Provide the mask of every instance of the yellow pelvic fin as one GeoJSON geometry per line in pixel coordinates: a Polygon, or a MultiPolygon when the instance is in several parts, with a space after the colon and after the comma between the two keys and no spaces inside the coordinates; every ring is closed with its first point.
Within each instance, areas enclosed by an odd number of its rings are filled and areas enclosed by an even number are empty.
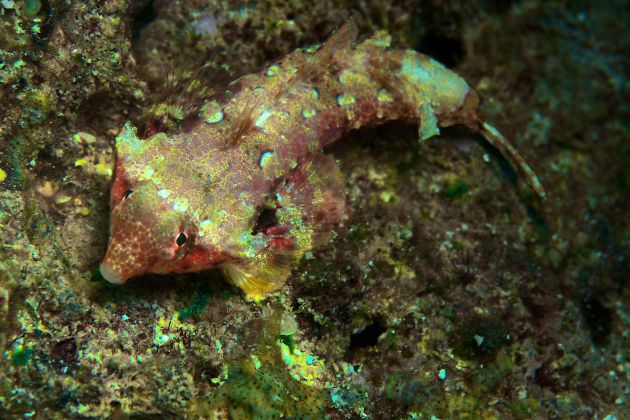
{"type": "Polygon", "coordinates": [[[291,272],[292,264],[284,264],[274,261],[274,256],[264,253],[255,257],[248,261],[244,261],[225,264],[222,269],[227,278],[236,286],[240,288],[245,293],[248,300],[260,301],[266,294],[275,291],[283,285],[291,272]]]}

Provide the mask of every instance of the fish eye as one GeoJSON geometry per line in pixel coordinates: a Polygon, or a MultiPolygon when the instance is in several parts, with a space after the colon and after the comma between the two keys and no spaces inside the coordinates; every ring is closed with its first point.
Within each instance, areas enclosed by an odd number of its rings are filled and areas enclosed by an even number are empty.
{"type": "Polygon", "coordinates": [[[125,191],[123,195],[123,198],[126,199],[133,193],[133,190],[131,189],[129,189],[125,191]]]}
{"type": "Polygon", "coordinates": [[[176,243],[179,247],[183,246],[186,242],[187,241],[187,237],[183,232],[181,233],[180,233],[176,239],[176,243]]]}

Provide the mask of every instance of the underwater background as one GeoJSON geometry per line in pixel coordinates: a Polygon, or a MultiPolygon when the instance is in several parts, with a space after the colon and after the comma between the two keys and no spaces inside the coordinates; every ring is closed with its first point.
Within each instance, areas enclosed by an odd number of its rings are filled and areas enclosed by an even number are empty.
{"type": "Polygon", "coordinates": [[[348,0],[305,2],[298,0],[239,1],[219,0],[0,0],[0,418],[305,418],[360,419],[536,418],[621,419],[629,417],[630,316],[628,312],[630,145],[629,85],[630,9],[629,1],[528,1],[348,0]],[[197,90],[217,88],[296,49],[320,42],[350,17],[364,37],[381,28],[392,35],[394,46],[414,49],[435,58],[465,78],[483,97],[482,115],[502,130],[533,166],[547,190],[548,202],[541,204],[505,160],[472,132],[452,128],[418,146],[416,126],[400,123],[356,131],[328,150],[341,164],[349,216],[328,245],[304,258],[284,288],[255,304],[215,272],[145,277],[121,287],[108,284],[97,272],[107,244],[114,139],[126,121],[140,122],[157,113],[175,130],[187,111],[174,96],[185,82],[198,79],[197,90]]]}

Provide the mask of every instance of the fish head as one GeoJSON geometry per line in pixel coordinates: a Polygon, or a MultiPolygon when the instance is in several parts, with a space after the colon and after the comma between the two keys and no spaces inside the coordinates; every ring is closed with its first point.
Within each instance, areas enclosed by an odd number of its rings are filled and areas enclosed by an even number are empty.
{"type": "MultiPolygon", "coordinates": [[[[129,134],[129,127],[125,127],[117,139],[117,161],[111,195],[110,236],[106,253],[100,264],[100,271],[103,277],[110,282],[120,284],[124,283],[130,278],[149,273],[171,273],[197,271],[214,266],[225,259],[225,255],[210,247],[202,247],[197,243],[198,227],[184,202],[175,200],[153,180],[140,177],[129,154],[129,144],[120,144],[125,140],[125,136],[135,136],[135,129],[129,134]]],[[[159,176],[159,168],[153,176],[159,176]]],[[[147,149],[139,151],[146,154],[147,149]]],[[[151,145],[147,140],[146,145],[151,145]]]]}
{"type": "Polygon", "coordinates": [[[187,222],[186,215],[173,209],[158,195],[153,183],[142,183],[126,189],[119,198],[113,198],[110,222],[110,237],[106,253],[100,265],[100,270],[104,278],[113,283],[123,283],[129,278],[152,272],[172,272],[194,245],[195,234],[194,227],[187,222]]]}

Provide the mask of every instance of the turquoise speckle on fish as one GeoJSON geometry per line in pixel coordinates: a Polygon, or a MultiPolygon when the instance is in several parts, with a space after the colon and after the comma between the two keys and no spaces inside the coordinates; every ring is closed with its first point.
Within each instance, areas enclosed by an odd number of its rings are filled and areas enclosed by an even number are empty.
{"type": "Polygon", "coordinates": [[[546,197],[540,181],[515,148],[494,127],[478,117],[479,97],[461,77],[431,58],[411,50],[391,49],[388,35],[382,33],[355,45],[356,27],[348,22],[319,47],[294,51],[260,73],[242,77],[230,85],[223,99],[206,103],[199,113],[199,120],[192,129],[172,135],[158,133],[141,141],[132,124],[127,122],[116,140],[117,160],[111,198],[111,233],[107,252],[100,265],[101,273],[109,282],[122,283],[141,274],[191,272],[218,267],[251,298],[280,288],[301,256],[328,240],[344,211],[344,199],[336,162],[321,151],[325,146],[342,138],[349,130],[396,120],[419,122],[419,139],[424,140],[440,133],[440,127],[462,124],[478,131],[518,169],[541,198],[546,197]]]}

